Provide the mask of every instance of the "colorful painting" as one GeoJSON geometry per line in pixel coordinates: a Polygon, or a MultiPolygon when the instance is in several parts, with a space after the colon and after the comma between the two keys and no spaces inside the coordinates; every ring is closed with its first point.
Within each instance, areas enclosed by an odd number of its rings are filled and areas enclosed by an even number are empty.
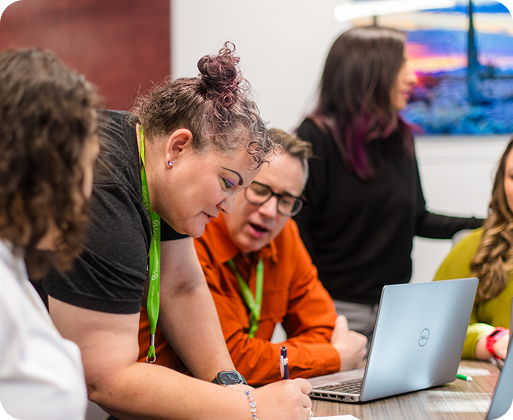
{"type": "Polygon", "coordinates": [[[507,8],[499,2],[487,0],[459,0],[454,8],[398,14],[378,17],[379,25],[396,27],[407,32],[409,65],[415,70],[419,80],[408,106],[401,112],[405,120],[418,126],[423,134],[430,135],[450,134],[455,135],[489,135],[513,133],[513,18],[507,8]]]}

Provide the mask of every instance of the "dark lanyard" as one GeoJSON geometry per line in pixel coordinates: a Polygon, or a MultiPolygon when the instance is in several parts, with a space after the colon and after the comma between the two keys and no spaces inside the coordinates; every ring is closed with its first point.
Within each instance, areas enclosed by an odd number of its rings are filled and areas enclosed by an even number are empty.
{"type": "Polygon", "coordinates": [[[155,349],[155,336],[157,323],[159,315],[160,291],[160,227],[161,225],[160,216],[151,210],[149,191],[145,167],[145,148],[143,128],[141,125],[140,128],[141,160],[142,162],[141,168],[142,196],[144,205],[151,219],[151,242],[149,256],[149,286],[147,302],[147,310],[150,328],[150,344],[146,360],[149,363],[154,363],[156,360],[155,349]]]}
{"type": "Polygon", "coordinates": [[[264,266],[263,259],[260,257],[256,269],[256,289],[254,297],[246,281],[242,277],[233,260],[234,259],[229,260],[229,264],[236,277],[240,289],[244,300],[251,312],[250,321],[249,338],[253,338],[258,328],[260,318],[263,289],[263,272],[264,266]]]}

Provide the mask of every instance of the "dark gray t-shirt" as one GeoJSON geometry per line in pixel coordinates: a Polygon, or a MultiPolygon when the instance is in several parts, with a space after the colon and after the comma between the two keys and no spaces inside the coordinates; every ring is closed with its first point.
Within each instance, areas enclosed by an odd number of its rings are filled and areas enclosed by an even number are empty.
{"type": "MultiPolygon", "coordinates": [[[[122,111],[105,111],[99,118],[100,136],[102,143],[101,151],[94,169],[94,183],[90,206],[90,218],[83,252],[76,259],[73,269],[65,273],[52,272],[43,279],[43,287],[49,295],[59,300],[76,306],[103,312],[126,314],[136,313],[140,311],[146,277],[149,247],[151,238],[150,219],[143,205],[137,140],[135,127],[129,123],[130,113],[122,111]]],[[[172,240],[187,237],[178,233],[162,220],[161,240],[172,240]]]]}

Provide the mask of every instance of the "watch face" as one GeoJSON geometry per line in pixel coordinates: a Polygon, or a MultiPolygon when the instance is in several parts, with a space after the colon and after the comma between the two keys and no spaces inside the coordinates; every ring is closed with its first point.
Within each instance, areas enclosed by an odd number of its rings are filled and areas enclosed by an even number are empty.
{"type": "Polygon", "coordinates": [[[501,330],[496,330],[492,332],[489,336],[489,337],[493,337],[499,333],[500,331],[501,330]]]}
{"type": "Polygon", "coordinates": [[[243,383],[242,379],[240,375],[237,371],[226,371],[222,372],[218,372],[218,380],[220,384],[227,385],[232,385],[239,384],[243,383]]]}

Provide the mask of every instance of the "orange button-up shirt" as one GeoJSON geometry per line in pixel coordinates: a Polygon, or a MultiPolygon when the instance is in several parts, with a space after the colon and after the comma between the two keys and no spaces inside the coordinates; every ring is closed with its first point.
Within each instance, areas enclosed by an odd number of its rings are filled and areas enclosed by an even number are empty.
{"type": "MultiPolygon", "coordinates": [[[[331,336],[337,315],[331,298],[317,277],[317,272],[300,238],[296,223],[290,219],[280,234],[268,245],[258,252],[250,259],[233,244],[228,234],[222,215],[206,226],[205,233],[195,241],[195,246],[218,312],[225,340],[236,369],[244,376],[250,385],[262,385],[281,379],[279,365],[280,347],[285,344],[288,348],[289,370],[291,378],[301,377],[305,378],[337,372],[340,367],[340,356],[330,343],[331,336]],[[242,297],[236,278],[228,263],[232,258],[254,295],[256,283],[256,266],[259,258],[264,258],[264,275],[262,305],[259,326],[254,338],[248,338],[250,312],[242,297]],[[276,324],[281,322],[287,334],[287,341],[275,344],[270,342],[276,324]]],[[[157,363],[183,370],[171,347],[166,341],[162,332],[158,329],[156,340],[157,363]]],[[[149,326],[146,313],[142,311],[139,340],[141,351],[140,360],[144,359],[148,349],[149,326]]]]}

